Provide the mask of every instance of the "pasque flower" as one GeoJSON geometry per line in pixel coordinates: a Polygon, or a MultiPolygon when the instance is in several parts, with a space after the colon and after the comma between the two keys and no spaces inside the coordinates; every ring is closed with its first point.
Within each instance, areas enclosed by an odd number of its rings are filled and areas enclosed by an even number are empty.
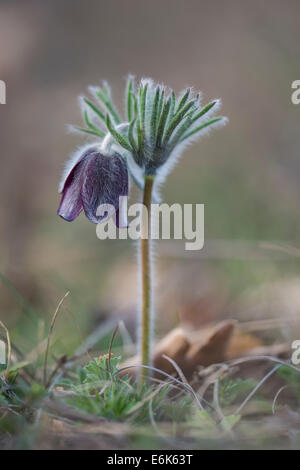
{"type": "Polygon", "coordinates": [[[104,83],[102,88],[89,87],[94,100],[83,97],[79,97],[86,128],[72,127],[78,131],[97,137],[98,142],[78,151],[68,164],[59,189],[63,196],[57,213],[67,221],[73,221],[83,209],[88,219],[95,223],[101,222],[101,217],[96,215],[99,204],[110,204],[114,206],[117,213],[119,196],[128,195],[128,171],[137,185],[143,190],[146,176],[150,176],[159,182],[166,176],[183,150],[186,144],[198,137],[211,128],[225,123],[227,118],[211,116],[220,107],[220,100],[215,100],[202,107],[200,101],[200,93],[196,94],[189,88],[183,91],[177,99],[174,92],[161,85],[155,85],[151,79],[142,79],[139,86],[135,88],[133,77],[128,77],[125,97],[126,105],[126,117],[122,119],[113,103],[108,85],[104,83]]]}
{"type": "Polygon", "coordinates": [[[220,106],[220,100],[214,100],[202,106],[200,93],[195,93],[189,88],[182,91],[178,96],[171,90],[160,84],[156,84],[150,79],[143,79],[136,88],[133,77],[128,77],[125,98],[126,107],[124,120],[121,118],[112,101],[110,90],[106,83],[101,87],[90,87],[93,100],[82,96],[80,100],[85,127],[75,127],[76,130],[97,138],[97,142],[79,151],[67,166],[61,185],[62,199],[57,213],[68,221],[74,220],[83,209],[90,221],[96,223],[101,222],[103,216],[96,215],[99,205],[111,204],[119,215],[119,196],[127,195],[129,174],[143,192],[143,202],[147,210],[142,216],[141,227],[145,222],[150,228],[150,237],[140,239],[140,254],[142,297],[140,331],[140,352],[143,368],[140,377],[141,386],[149,375],[149,366],[151,362],[151,347],[153,307],[151,240],[151,209],[153,194],[158,182],[160,184],[173,167],[176,160],[181,154],[186,144],[191,143],[212,128],[226,123],[226,118],[213,115],[220,106]]]}
{"type": "Polygon", "coordinates": [[[119,197],[128,195],[128,173],[126,164],[122,156],[115,154],[108,156],[101,153],[98,148],[93,146],[84,151],[81,151],[77,157],[71,161],[62,180],[60,189],[62,193],[62,197],[58,212],[61,217],[68,221],[73,221],[83,209],[88,219],[95,223],[99,223],[105,216],[101,216],[97,215],[97,210],[100,205],[105,204],[110,204],[115,208],[118,224],[119,202],[119,197]]]}

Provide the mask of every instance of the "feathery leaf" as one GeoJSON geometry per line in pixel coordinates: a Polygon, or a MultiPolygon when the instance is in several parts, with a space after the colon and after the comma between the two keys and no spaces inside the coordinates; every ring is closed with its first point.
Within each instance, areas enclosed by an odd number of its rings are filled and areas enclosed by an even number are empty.
{"type": "Polygon", "coordinates": [[[110,95],[107,95],[107,92],[103,93],[103,91],[99,88],[95,90],[95,92],[97,96],[109,112],[111,115],[114,121],[117,125],[121,123],[121,120],[111,100],[110,95]]]}
{"type": "Polygon", "coordinates": [[[181,139],[180,140],[181,142],[185,140],[195,134],[199,132],[205,128],[225,118],[221,117],[217,117],[215,118],[210,120],[190,131],[183,135],[181,139]]]}
{"type": "Polygon", "coordinates": [[[108,129],[111,134],[120,145],[127,150],[131,152],[132,152],[132,150],[131,146],[125,137],[124,137],[116,130],[111,122],[109,115],[108,113],[106,116],[106,125],[108,129]]]}
{"type": "Polygon", "coordinates": [[[96,114],[105,122],[105,117],[104,115],[91,101],[84,97],[83,100],[94,112],[96,114]]]}

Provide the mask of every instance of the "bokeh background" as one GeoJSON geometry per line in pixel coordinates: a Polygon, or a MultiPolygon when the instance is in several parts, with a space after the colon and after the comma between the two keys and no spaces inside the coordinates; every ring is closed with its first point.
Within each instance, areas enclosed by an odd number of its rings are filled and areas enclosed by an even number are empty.
{"type": "Polygon", "coordinates": [[[81,124],[81,117],[76,98],[91,84],[100,84],[104,78],[111,84],[115,103],[122,109],[126,75],[149,76],[179,91],[187,85],[203,91],[205,102],[221,96],[223,104],[222,113],[230,118],[230,124],[189,148],[165,184],[162,195],[167,203],[205,203],[205,248],[200,252],[185,253],[183,244],[163,241],[157,244],[157,302],[159,335],[182,319],[199,324],[218,318],[263,318],[270,316],[300,313],[299,276],[299,180],[300,108],[291,103],[291,82],[300,78],[300,3],[296,0],[249,1],[155,0],[51,0],[0,0],[0,78],[7,83],[7,104],[0,106],[1,169],[0,173],[1,249],[0,317],[10,329],[14,341],[25,351],[30,351],[45,334],[56,304],[68,289],[71,293],[66,311],[58,321],[55,344],[59,351],[70,351],[81,343],[81,338],[115,318],[123,318],[133,339],[137,293],[136,248],[132,241],[98,241],[94,227],[83,215],[70,225],[55,214],[59,201],[57,186],[65,159],[85,139],[67,132],[67,124],[81,124]]]}

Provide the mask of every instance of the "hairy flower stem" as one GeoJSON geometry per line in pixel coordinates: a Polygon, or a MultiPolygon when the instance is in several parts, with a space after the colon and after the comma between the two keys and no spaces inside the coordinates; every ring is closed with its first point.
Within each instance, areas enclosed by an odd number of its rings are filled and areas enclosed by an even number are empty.
{"type": "MultiPolygon", "coordinates": [[[[154,180],[154,177],[150,175],[146,175],[143,196],[143,205],[148,210],[144,210],[142,214],[142,221],[141,225],[142,231],[142,235],[140,244],[141,250],[141,265],[142,287],[142,309],[140,345],[141,359],[141,364],[143,365],[150,366],[151,360],[151,354],[150,350],[151,338],[152,293],[151,266],[151,212],[152,192],[154,180]]],[[[149,369],[141,368],[139,378],[140,389],[149,377],[149,369]]]]}

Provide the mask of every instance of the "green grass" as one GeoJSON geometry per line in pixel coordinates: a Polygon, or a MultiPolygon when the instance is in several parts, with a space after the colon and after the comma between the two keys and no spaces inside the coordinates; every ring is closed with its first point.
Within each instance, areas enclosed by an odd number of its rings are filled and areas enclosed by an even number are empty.
{"type": "MultiPolygon", "coordinates": [[[[94,423],[89,426],[97,426],[99,435],[106,435],[106,426],[116,426],[115,436],[121,434],[125,440],[123,448],[167,448],[179,447],[189,449],[206,448],[257,448],[288,447],[288,437],[279,425],[272,425],[272,407],[274,396],[268,396],[261,389],[251,398],[248,409],[236,414],[238,407],[259,383],[253,379],[232,378],[229,373],[211,384],[203,397],[199,394],[200,407],[187,387],[179,380],[154,381],[140,389],[137,382],[127,376],[120,377],[121,357],[106,354],[99,357],[91,358],[86,364],[64,367],[73,362],[66,358],[60,363],[65,365],[52,375],[51,385],[47,389],[38,378],[43,375],[39,365],[35,371],[32,365],[25,362],[13,365],[6,379],[2,374],[0,381],[0,441],[10,448],[40,448],[42,436],[46,440],[48,435],[47,426],[51,429],[52,421],[71,422],[71,426],[85,443],[87,426],[82,432],[83,423],[94,423]]],[[[286,365],[281,367],[277,372],[283,386],[288,386],[291,390],[295,402],[300,404],[300,373],[286,365]]],[[[300,446],[300,434],[295,431],[296,446],[300,446]]],[[[282,411],[282,407],[277,404],[277,410],[282,411]]]]}
{"type": "Polygon", "coordinates": [[[150,402],[154,413],[156,413],[168,392],[168,386],[160,388],[145,385],[140,389],[136,381],[132,384],[128,376],[121,378],[118,372],[118,368],[121,357],[111,357],[110,362],[107,355],[94,359],[84,367],[77,368],[76,375],[72,380],[64,380],[59,383],[67,390],[73,392],[73,395],[65,400],[67,403],[83,412],[101,416],[111,420],[117,420],[124,421],[129,420],[137,423],[147,421],[149,414],[148,407],[150,402]]]}

